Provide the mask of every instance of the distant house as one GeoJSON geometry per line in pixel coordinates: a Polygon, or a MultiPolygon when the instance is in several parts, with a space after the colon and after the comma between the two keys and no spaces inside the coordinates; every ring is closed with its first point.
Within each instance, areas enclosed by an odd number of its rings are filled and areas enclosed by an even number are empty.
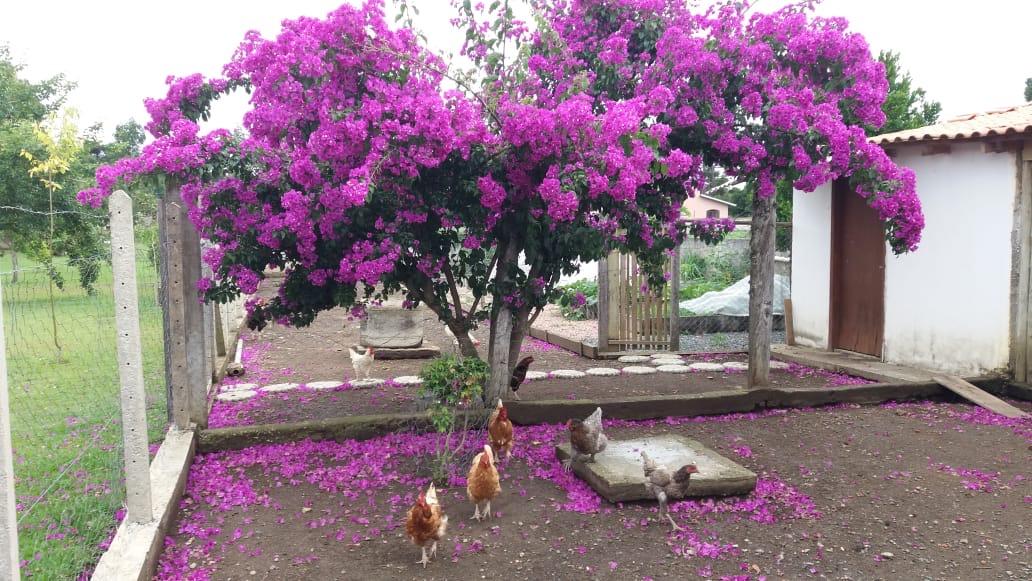
{"type": "Polygon", "coordinates": [[[1030,276],[1032,257],[1032,104],[979,114],[962,116],[936,125],[874,137],[900,165],[914,169],[926,223],[919,250],[896,258],[887,247],[882,226],[873,210],[843,182],[829,184],[812,193],[794,193],[792,256],[794,327],[797,342],[807,346],[865,353],[889,362],[966,375],[1010,369],[1020,382],[1032,377],[1032,341],[1030,276]]]}
{"type": "Polygon", "coordinates": [[[736,207],[735,204],[713,197],[704,194],[700,194],[693,197],[689,197],[684,204],[682,211],[690,218],[696,219],[709,217],[714,218],[727,218],[730,214],[730,209],[736,207]]]}

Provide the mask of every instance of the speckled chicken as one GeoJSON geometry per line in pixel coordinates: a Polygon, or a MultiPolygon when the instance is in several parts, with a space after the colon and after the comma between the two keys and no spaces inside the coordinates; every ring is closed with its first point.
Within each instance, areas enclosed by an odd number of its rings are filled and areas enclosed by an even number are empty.
{"type": "Polygon", "coordinates": [[[646,479],[645,486],[648,492],[658,500],[660,516],[665,515],[675,530],[683,530],[673,519],[669,513],[667,503],[669,499],[682,499],[686,497],[692,474],[698,473],[697,467],[693,464],[685,465],[672,474],[667,466],[657,463],[642,449],[641,454],[643,462],[644,475],[646,479]]]}
{"type": "Polygon", "coordinates": [[[563,466],[566,471],[570,471],[574,462],[583,461],[594,462],[595,456],[605,450],[608,442],[607,438],[603,432],[602,421],[602,410],[599,406],[589,417],[584,420],[572,419],[567,421],[567,427],[570,433],[570,438],[572,454],[572,458],[564,461],[563,466]]]}

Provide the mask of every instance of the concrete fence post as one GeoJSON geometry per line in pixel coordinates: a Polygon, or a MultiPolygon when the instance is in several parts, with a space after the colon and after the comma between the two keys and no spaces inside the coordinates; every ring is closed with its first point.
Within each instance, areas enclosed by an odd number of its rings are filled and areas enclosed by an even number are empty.
{"type": "Polygon", "coordinates": [[[186,346],[190,420],[202,429],[207,427],[208,395],[208,387],[211,383],[210,364],[210,350],[207,346],[205,309],[200,300],[197,284],[202,277],[201,241],[198,233],[188,218],[187,214],[184,210],[181,215],[182,283],[181,289],[183,302],[186,346]]]}
{"type": "Polygon", "coordinates": [[[0,280],[0,579],[10,579],[16,581],[20,578],[16,507],[16,499],[14,485],[15,478],[14,473],[9,400],[8,389],[2,301],[2,280],[0,280]]]}
{"type": "Polygon", "coordinates": [[[186,338],[186,320],[184,298],[182,231],[181,223],[184,217],[180,203],[171,200],[172,196],[169,192],[162,201],[166,248],[167,273],[166,304],[168,322],[167,329],[168,369],[169,369],[171,418],[176,427],[182,430],[190,429],[190,402],[187,343],[186,338]]]}
{"type": "Polygon", "coordinates": [[[153,520],[145,398],[139,316],[132,199],[122,190],[115,192],[109,200],[112,260],[114,281],[115,320],[117,336],[116,345],[119,368],[122,422],[127,501],[127,517],[131,523],[146,523],[153,520]]]}

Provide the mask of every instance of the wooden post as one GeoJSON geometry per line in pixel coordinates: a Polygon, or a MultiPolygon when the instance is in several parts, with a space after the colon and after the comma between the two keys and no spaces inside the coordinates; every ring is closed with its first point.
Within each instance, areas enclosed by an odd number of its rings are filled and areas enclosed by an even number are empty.
{"type": "Polygon", "coordinates": [[[784,314],[785,336],[786,345],[791,346],[795,346],[794,327],[792,303],[791,298],[786,298],[784,301],[784,314]]]}
{"type": "Polygon", "coordinates": [[[16,507],[17,502],[14,485],[15,480],[11,431],[11,422],[8,391],[2,298],[2,277],[0,277],[0,579],[9,579],[16,581],[20,578],[16,507]]]}
{"type": "Polygon", "coordinates": [[[675,353],[680,352],[680,330],[679,326],[680,314],[679,300],[680,286],[680,270],[681,248],[679,244],[675,247],[671,262],[670,299],[670,322],[669,326],[670,334],[670,350],[675,353]]]}
{"type": "Polygon", "coordinates": [[[769,369],[773,320],[772,302],[776,227],[775,194],[765,198],[758,195],[754,197],[750,245],[750,277],[749,324],[748,389],[769,385],[769,369]]]}
{"type": "Polygon", "coordinates": [[[502,304],[499,308],[498,315],[491,328],[491,343],[493,347],[489,355],[490,376],[485,398],[486,402],[495,401],[499,398],[507,398],[511,395],[509,386],[510,374],[509,355],[512,329],[513,325],[513,314],[508,305],[502,304]]]}
{"type": "Polygon", "coordinates": [[[1022,152],[1018,156],[1017,187],[1014,216],[1015,228],[1013,235],[1013,255],[1016,261],[1014,279],[1012,311],[1012,331],[1011,364],[1014,379],[1019,382],[1029,382],[1032,365],[1032,298],[1032,219],[1032,142],[1025,142],[1022,152]]]}
{"type": "Polygon", "coordinates": [[[167,275],[166,296],[167,321],[166,330],[166,347],[168,354],[170,405],[172,420],[176,427],[182,430],[190,429],[190,408],[188,366],[188,356],[186,346],[186,323],[183,286],[182,231],[181,223],[184,218],[180,203],[170,200],[171,195],[167,194],[163,200],[163,223],[165,231],[167,275]]]}
{"type": "Polygon", "coordinates": [[[119,368],[127,512],[129,522],[138,524],[147,523],[153,520],[149,466],[148,436],[140,332],[132,201],[124,191],[118,190],[109,198],[112,260],[114,284],[115,320],[117,334],[116,349],[119,368]]]}
{"type": "Polygon", "coordinates": [[[608,273],[608,256],[604,256],[598,260],[598,300],[597,304],[598,316],[598,323],[597,327],[598,339],[598,351],[603,352],[610,351],[609,342],[609,306],[611,299],[609,294],[608,273]]]}

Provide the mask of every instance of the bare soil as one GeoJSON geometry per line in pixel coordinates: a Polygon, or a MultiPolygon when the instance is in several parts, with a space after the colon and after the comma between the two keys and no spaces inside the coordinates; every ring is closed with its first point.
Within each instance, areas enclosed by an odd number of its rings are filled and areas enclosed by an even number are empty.
{"type": "MultiPolygon", "coordinates": [[[[261,332],[244,334],[245,349],[257,353],[244,378],[227,380],[223,383],[255,382],[261,385],[282,382],[346,381],[355,377],[348,350],[359,342],[358,320],[352,320],[342,308],[321,313],[310,327],[299,329],[272,324],[261,332]]],[[[376,388],[321,391],[303,389],[280,393],[262,393],[255,399],[233,402],[216,402],[211,427],[317,420],[357,415],[416,412],[419,387],[388,384],[376,388]]],[[[688,374],[621,375],[612,377],[554,378],[526,382],[518,392],[522,400],[578,399],[599,400],[638,396],[691,394],[745,388],[745,373],[723,372],[695,372],[688,374]]],[[[534,356],[532,370],[546,372],[568,369],[582,371],[596,367],[622,368],[632,364],[608,360],[594,360],[529,337],[523,344],[523,354],[534,356]]],[[[772,371],[772,386],[818,389],[851,380],[847,377],[793,366],[792,371],[772,371]]],[[[383,379],[418,375],[428,359],[376,361],[372,376],[383,379]]],[[[421,308],[425,333],[425,343],[441,347],[444,353],[455,352],[454,345],[444,331],[444,326],[431,311],[421,308]]],[[[683,358],[686,363],[701,361],[744,361],[745,354],[696,355],[683,358]]],[[[479,348],[482,358],[487,356],[488,330],[481,328],[473,333],[482,342],[479,348]]]]}
{"type": "Polygon", "coordinates": [[[757,473],[765,487],[746,498],[674,504],[674,512],[685,533],[671,534],[669,525],[655,522],[654,503],[615,505],[589,498],[572,499],[550,458],[551,446],[565,436],[557,426],[517,430],[517,455],[503,469],[502,494],[493,504],[496,518],[483,524],[468,520],[473,511],[460,484],[442,491],[442,505],[451,519],[450,532],[427,569],[416,564],[420,552],[404,536],[404,513],[426,481],[427,450],[400,438],[386,448],[382,442],[323,444],[316,454],[306,442],[198,456],[158,578],[247,579],[665,579],[774,578],[999,580],[1032,578],[1032,485],[1032,422],[982,426],[968,405],[939,403],[795,410],[667,422],[609,422],[607,432],[615,439],[674,432],[695,438],[757,473]]]}

